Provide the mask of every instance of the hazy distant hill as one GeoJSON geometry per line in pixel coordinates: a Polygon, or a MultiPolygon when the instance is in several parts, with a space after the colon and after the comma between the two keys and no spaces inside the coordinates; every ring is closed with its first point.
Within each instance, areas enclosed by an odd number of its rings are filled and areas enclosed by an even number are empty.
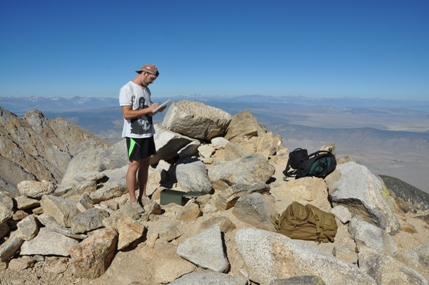
{"type": "Polygon", "coordinates": [[[64,111],[88,109],[108,107],[109,106],[114,106],[119,103],[117,98],[99,97],[81,97],[77,96],[69,98],[59,97],[0,97],[0,106],[16,114],[25,113],[29,109],[34,108],[43,112],[50,111],[64,111]]]}
{"type": "MultiPolygon", "coordinates": [[[[172,98],[177,101],[185,99],[202,102],[211,106],[217,107],[234,115],[245,110],[250,110],[258,120],[274,133],[282,136],[284,145],[291,150],[298,147],[306,148],[311,152],[328,142],[335,142],[339,156],[350,155],[365,165],[374,173],[397,177],[429,193],[429,178],[427,174],[429,170],[429,101],[376,100],[353,98],[329,99],[317,99],[301,97],[240,96],[236,97],[220,96],[201,96],[195,95],[172,98]]],[[[22,98],[0,97],[1,106],[21,116],[30,108],[38,108],[50,119],[62,117],[112,142],[120,141],[123,120],[117,98],[46,98],[40,97],[22,98]]],[[[155,123],[161,122],[164,114],[160,114],[155,117],[155,123]]],[[[161,102],[167,99],[154,96],[154,101],[161,102]]]]}
{"type": "MultiPolygon", "coordinates": [[[[284,96],[280,97],[274,96],[250,95],[240,96],[221,96],[223,95],[213,96],[192,95],[188,96],[180,96],[169,98],[153,96],[153,100],[163,101],[167,99],[180,100],[191,100],[205,102],[218,102],[219,104],[233,102],[243,104],[249,103],[253,105],[262,103],[277,104],[288,106],[300,105],[362,108],[371,108],[394,109],[399,108],[403,110],[407,109],[418,111],[429,112],[429,101],[409,100],[372,99],[362,98],[315,98],[300,96],[284,96]]],[[[65,111],[98,108],[109,107],[118,105],[118,97],[112,97],[37,97],[34,96],[30,97],[0,97],[0,106],[12,112],[24,112],[32,107],[42,111],[56,111],[60,110],[65,111]]]]}

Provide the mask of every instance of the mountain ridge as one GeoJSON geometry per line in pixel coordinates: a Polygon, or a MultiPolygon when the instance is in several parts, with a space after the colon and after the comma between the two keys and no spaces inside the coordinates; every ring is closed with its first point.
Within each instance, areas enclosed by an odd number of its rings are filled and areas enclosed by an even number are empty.
{"type": "MultiPolygon", "coordinates": [[[[344,97],[334,98],[326,97],[320,98],[301,96],[280,96],[258,95],[241,95],[237,96],[215,95],[180,95],[171,97],[159,96],[155,96],[154,99],[164,101],[167,99],[178,100],[210,101],[229,102],[244,102],[261,103],[262,97],[264,102],[275,103],[320,106],[349,107],[374,107],[390,109],[407,109],[425,112],[429,112],[429,101],[423,100],[415,100],[383,99],[377,98],[373,99],[356,97],[344,97]]],[[[95,107],[106,107],[118,105],[118,97],[83,97],[79,96],[69,97],[60,97],[62,96],[50,97],[35,96],[25,97],[0,96],[0,106],[12,112],[22,112],[31,108],[35,108],[44,111],[48,110],[52,111],[56,108],[63,108],[63,110],[68,110],[87,109],[95,107]]]]}

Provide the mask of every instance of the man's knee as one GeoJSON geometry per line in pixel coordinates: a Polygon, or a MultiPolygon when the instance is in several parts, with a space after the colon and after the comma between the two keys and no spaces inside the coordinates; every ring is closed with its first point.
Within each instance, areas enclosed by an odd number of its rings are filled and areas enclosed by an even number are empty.
{"type": "Polygon", "coordinates": [[[130,161],[129,164],[128,170],[131,171],[136,172],[138,170],[139,166],[140,166],[139,161],[130,161]]]}

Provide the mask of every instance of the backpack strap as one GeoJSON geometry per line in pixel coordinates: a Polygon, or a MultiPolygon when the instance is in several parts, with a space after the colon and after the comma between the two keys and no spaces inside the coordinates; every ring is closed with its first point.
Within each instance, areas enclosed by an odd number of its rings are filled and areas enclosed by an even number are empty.
{"type": "Polygon", "coordinates": [[[311,158],[315,156],[318,156],[322,154],[328,154],[332,153],[332,149],[331,148],[328,150],[319,150],[308,155],[310,156],[307,157],[311,158]]]}
{"type": "Polygon", "coordinates": [[[284,178],[295,176],[296,172],[296,168],[295,170],[290,170],[292,169],[290,165],[289,160],[288,161],[288,162],[284,171],[283,170],[283,174],[287,177],[284,178]]]}

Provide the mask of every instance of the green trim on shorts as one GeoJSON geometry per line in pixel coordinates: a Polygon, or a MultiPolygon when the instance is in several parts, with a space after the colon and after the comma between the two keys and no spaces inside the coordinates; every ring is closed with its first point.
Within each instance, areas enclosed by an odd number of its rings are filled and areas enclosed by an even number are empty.
{"type": "Polygon", "coordinates": [[[129,138],[130,140],[130,146],[128,152],[128,158],[130,159],[132,152],[136,144],[136,143],[133,138],[129,138]]]}

